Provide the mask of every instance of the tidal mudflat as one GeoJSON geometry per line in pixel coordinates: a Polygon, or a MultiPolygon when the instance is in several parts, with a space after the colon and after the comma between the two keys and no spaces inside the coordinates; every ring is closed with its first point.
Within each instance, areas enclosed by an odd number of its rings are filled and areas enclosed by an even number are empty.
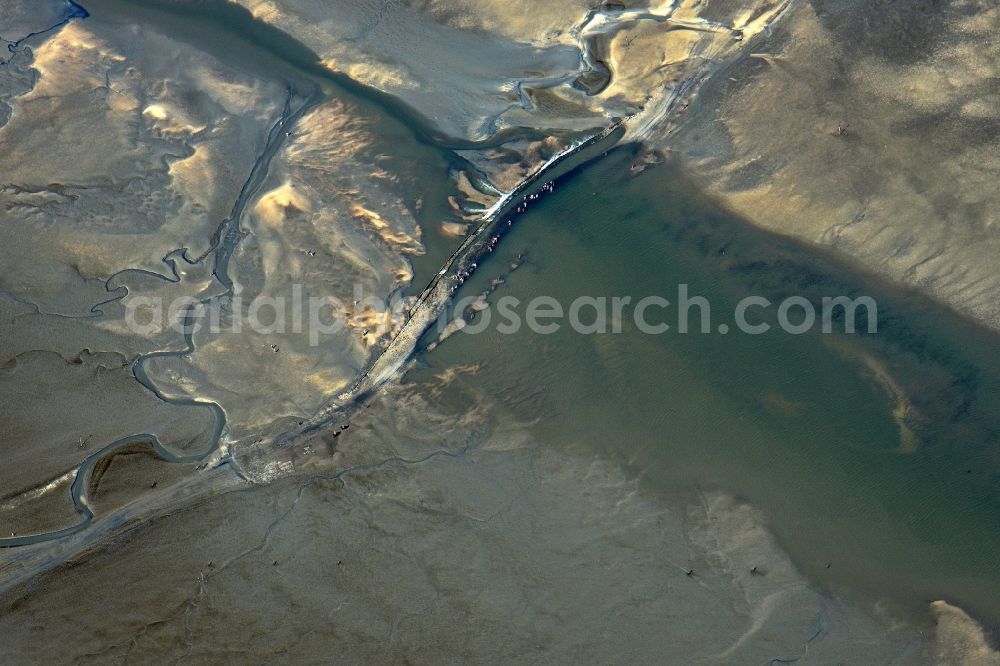
{"type": "MultiPolygon", "coordinates": [[[[643,3],[400,2],[43,0],[0,7],[0,142],[0,419],[6,467],[0,475],[0,652],[9,663],[239,662],[404,661],[686,663],[1000,663],[998,440],[1000,414],[991,203],[995,10],[984,3],[882,3],[761,0],[643,3]],[[669,297],[680,287],[710,303],[713,320],[705,332],[653,334],[626,317],[612,315],[613,332],[499,330],[487,321],[502,300],[669,297]],[[816,303],[833,294],[875,299],[877,331],[745,334],[732,323],[744,297],[816,303]],[[184,323],[214,312],[218,322],[185,330],[156,323],[166,301],[184,323]],[[335,300],[343,325],[331,326],[301,302],[335,300]]],[[[776,324],[774,312],[757,308],[758,323],[776,324]]]]}

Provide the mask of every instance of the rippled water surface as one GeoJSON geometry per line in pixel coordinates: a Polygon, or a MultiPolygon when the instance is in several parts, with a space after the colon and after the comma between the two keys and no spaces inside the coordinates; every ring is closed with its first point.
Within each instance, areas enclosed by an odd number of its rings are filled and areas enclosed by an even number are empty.
{"type": "Polygon", "coordinates": [[[453,336],[426,359],[435,370],[453,364],[482,363],[477,380],[497,393],[555,446],[603,452],[627,464],[652,492],[673,495],[694,489],[723,488],[746,498],[763,509],[781,541],[807,573],[826,584],[876,598],[885,594],[915,610],[936,597],[954,601],[997,623],[1000,619],[1000,572],[995,555],[1000,547],[1000,496],[997,484],[1000,368],[995,337],[940,309],[793,243],[754,232],[698,196],[679,170],[668,165],[629,177],[630,150],[622,149],[560,181],[556,191],[529,210],[500,250],[482,266],[482,275],[460,295],[476,292],[519,251],[529,259],[494,296],[510,294],[523,300],[550,294],[566,305],[578,296],[661,295],[675,302],[679,283],[710,300],[716,322],[732,324],[733,306],[745,295],[763,295],[776,303],[786,296],[871,295],[878,301],[878,334],[793,336],[777,330],[759,336],[731,333],[644,335],[625,317],[622,334],[583,336],[564,327],[552,335],[487,332],[453,336]]]}

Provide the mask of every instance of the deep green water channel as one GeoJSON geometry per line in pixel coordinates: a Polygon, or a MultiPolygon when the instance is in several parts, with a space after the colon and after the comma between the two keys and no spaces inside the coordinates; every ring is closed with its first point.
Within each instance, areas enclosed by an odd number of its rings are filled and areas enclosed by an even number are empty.
{"type": "MultiPolygon", "coordinates": [[[[521,251],[528,259],[491,297],[514,296],[524,303],[538,295],[552,296],[566,308],[576,297],[662,296],[676,305],[680,283],[711,303],[711,333],[677,333],[677,307],[647,309],[646,321],[670,323],[671,331],[658,335],[641,332],[625,307],[621,333],[583,335],[564,323],[555,334],[537,334],[524,325],[515,334],[498,333],[499,313],[493,308],[491,325],[479,334],[457,334],[424,358],[435,372],[448,365],[482,364],[475,379],[506,402],[551,446],[599,452],[619,460],[642,479],[648,493],[689,500],[704,490],[727,490],[761,509],[780,541],[803,571],[823,587],[869,600],[888,599],[902,609],[922,614],[935,598],[958,604],[995,630],[1000,623],[1000,357],[997,337],[947,310],[797,244],[753,229],[712,205],[676,167],[666,164],[629,177],[632,149],[623,147],[560,180],[554,193],[536,202],[458,296],[475,295],[521,251]],[[869,335],[862,317],[854,335],[813,332],[794,336],[777,328],[776,304],[791,294],[807,297],[822,311],[821,297],[870,295],[877,301],[878,332],[869,335]],[[759,336],[735,331],[735,305],[747,295],[765,296],[776,306],[748,310],[750,323],[770,322],[775,328],[759,336]],[[728,335],[717,332],[721,322],[732,328],[728,335]]],[[[690,310],[692,331],[700,331],[699,309],[690,310]]],[[[580,320],[592,321],[592,310],[583,309],[580,320]]],[[[525,305],[512,310],[525,318],[525,305]]]]}

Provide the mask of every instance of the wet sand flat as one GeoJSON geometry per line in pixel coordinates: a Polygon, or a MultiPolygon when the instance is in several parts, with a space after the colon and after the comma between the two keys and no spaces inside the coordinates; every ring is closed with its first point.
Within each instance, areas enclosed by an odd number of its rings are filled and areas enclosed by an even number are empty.
{"type": "Polygon", "coordinates": [[[10,463],[0,478],[0,596],[4,660],[115,663],[130,661],[369,661],[791,663],[999,663],[997,440],[1000,418],[991,215],[992,50],[985,48],[997,12],[973,0],[950,6],[761,0],[648,3],[513,3],[97,0],[11,4],[1,10],[0,141],[10,148],[0,160],[0,446],[10,463]],[[721,317],[743,296],[873,294],[879,303],[878,334],[649,336],[627,324],[619,335],[465,333],[500,296],[666,295],[680,282],[709,298],[721,317]],[[346,324],[317,342],[302,327],[238,327],[256,298],[275,303],[305,293],[337,298],[346,324]],[[134,326],[126,317],[179,297],[190,311],[221,304],[222,330],[134,326]],[[368,308],[358,292],[378,298],[424,296],[392,314],[368,308]],[[464,313],[447,309],[450,297],[474,299],[464,313]],[[441,311],[451,324],[428,331],[441,311]]]}

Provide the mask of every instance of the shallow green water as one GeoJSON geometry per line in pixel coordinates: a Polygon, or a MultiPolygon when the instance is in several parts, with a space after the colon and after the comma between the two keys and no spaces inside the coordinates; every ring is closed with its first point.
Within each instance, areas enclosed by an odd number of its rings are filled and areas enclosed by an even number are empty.
{"type": "Polygon", "coordinates": [[[571,175],[527,213],[459,296],[477,293],[518,252],[527,251],[529,261],[492,297],[551,295],[567,306],[576,296],[663,296],[675,303],[680,282],[711,301],[713,324],[732,321],[733,306],[745,295],[762,295],[775,302],[792,293],[816,300],[824,296],[871,294],[879,302],[879,332],[873,335],[699,333],[652,335],[639,332],[626,316],[622,334],[580,335],[564,325],[556,334],[540,335],[523,328],[516,334],[502,335],[492,326],[478,335],[457,334],[425,359],[436,370],[449,365],[482,363],[476,378],[527,419],[537,418],[536,430],[552,446],[597,450],[621,460],[643,479],[648,492],[690,499],[692,491],[722,488],[757,505],[801,568],[821,584],[870,599],[887,598],[914,612],[924,612],[928,601],[941,598],[962,606],[994,628],[1000,625],[1000,500],[998,438],[1000,431],[1000,368],[996,337],[919,298],[888,287],[797,245],[751,229],[692,193],[694,189],[674,167],[660,166],[632,179],[627,175],[631,149],[624,148],[571,175]],[[909,404],[908,437],[892,414],[903,399],[909,404]]]}

